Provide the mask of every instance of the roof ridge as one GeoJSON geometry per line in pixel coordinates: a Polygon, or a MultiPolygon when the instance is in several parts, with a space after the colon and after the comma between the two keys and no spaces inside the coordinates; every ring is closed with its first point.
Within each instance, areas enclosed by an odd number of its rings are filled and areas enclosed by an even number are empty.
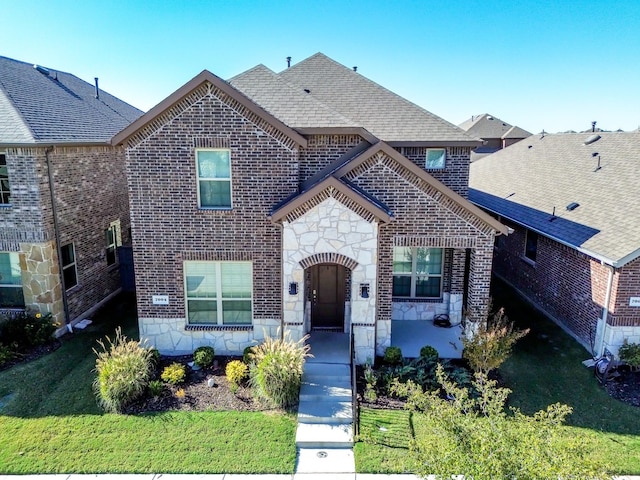
{"type": "Polygon", "coordinates": [[[229,84],[230,83],[235,79],[242,76],[254,71],[261,70],[265,70],[275,75],[278,75],[274,71],[265,66],[265,65],[261,63],[259,64],[254,66],[248,69],[233,76],[226,80],[229,84]]]}

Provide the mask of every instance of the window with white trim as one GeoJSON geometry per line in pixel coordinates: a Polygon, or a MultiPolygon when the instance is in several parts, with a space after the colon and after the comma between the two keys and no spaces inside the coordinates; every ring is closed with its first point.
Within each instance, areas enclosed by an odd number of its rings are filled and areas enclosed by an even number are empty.
{"type": "Polygon", "coordinates": [[[7,308],[22,308],[25,306],[22,283],[20,263],[19,260],[19,253],[15,252],[0,252],[0,307],[7,308]]]}
{"type": "Polygon", "coordinates": [[[446,160],[446,149],[442,148],[430,148],[426,150],[426,154],[425,167],[427,170],[438,169],[444,169],[446,160]]]}
{"type": "Polygon", "coordinates": [[[121,245],[120,230],[120,224],[119,220],[115,222],[112,222],[107,230],[105,230],[106,252],[106,257],[107,265],[113,265],[117,263],[117,254],[116,256],[117,247],[121,245]]]}
{"type": "Polygon", "coordinates": [[[184,281],[187,322],[191,325],[252,325],[252,261],[184,261],[184,281]]]}
{"type": "Polygon", "coordinates": [[[232,205],[231,198],[231,177],[230,150],[226,149],[198,149],[196,152],[196,169],[198,185],[198,200],[200,208],[221,209],[230,209],[232,205]]]}
{"type": "Polygon", "coordinates": [[[11,197],[9,180],[7,163],[5,154],[0,154],[0,204],[5,205],[11,205],[11,197]]]}
{"type": "Polygon", "coordinates": [[[444,256],[442,248],[406,247],[394,247],[393,256],[393,297],[420,298],[440,298],[442,294],[442,277],[444,256]]]}
{"type": "Polygon", "coordinates": [[[75,250],[74,244],[70,243],[61,247],[62,266],[65,289],[68,290],[74,287],[78,284],[77,275],[77,270],[75,250]]]}
{"type": "Polygon", "coordinates": [[[524,256],[532,262],[536,262],[538,245],[538,236],[537,232],[526,229],[525,242],[524,256]]]}

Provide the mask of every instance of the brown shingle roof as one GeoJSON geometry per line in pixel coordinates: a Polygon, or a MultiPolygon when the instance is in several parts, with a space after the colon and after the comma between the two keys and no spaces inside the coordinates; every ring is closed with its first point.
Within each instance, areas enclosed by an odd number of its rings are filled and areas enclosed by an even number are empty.
{"type": "Polygon", "coordinates": [[[485,139],[514,138],[526,138],[532,134],[519,127],[514,127],[508,123],[492,115],[486,113],[480,115],[474,116],[459,125],[460,128],[464,130],[470,135],[474,137],[485,139]],[[510,136],[504,136],[508,134],[510,136]]]}

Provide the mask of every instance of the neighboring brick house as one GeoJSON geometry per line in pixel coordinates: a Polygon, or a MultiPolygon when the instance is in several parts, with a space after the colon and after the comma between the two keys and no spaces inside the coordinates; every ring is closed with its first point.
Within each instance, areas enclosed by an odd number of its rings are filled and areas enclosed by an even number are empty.
{"type": "Polygon", "coordinates": [[[458,126],[467,132],[470,136],[482,139],[483,144],[472,151],[471,158],[471,163],[483,157],[531,136],[531,133],[519,127],[510,125],[509,123],[503,121],[492,115],[486,113],[479,115],[475,115],[458,126]]]}
{"type": "Polygon", "coordinates": [[[471,164],[469,200],[492,213],[515,232],[497,241],[494,262],[495,273],[514,286],[573,335],[589,350],[601,355],[605,348],[615,354],[624,341],[640,343],[640,190],[636,182],[640,175],[640,132],[584,133],[536,135],[471,164]]]}
{"type": "Polygon", "coordinates": [[[129,239],[128,199],[123,151],[110,145],[111,137],[142,114],[142,112],[70,74],[6,58],[0,56],[0,309],[32,308],[43,313],[52,313],[54,321],[63,325],[80,318],[119,289],[120,283],[116,247],[129,239]]]}
{"type": "Polygon", "coordinates": [[[363,362],[390,344],[391,319],[432,319],[435,313],[448,313],[454,321],[461,321],[464,300],[477,317],[487,304],[494,236],[507,228],[467,201],[469,153],[478,143],[461,130],[319,53],[278,74],[260,65],[226,82],[205,70],[116,136],[112,143],[126,147],[140,334],[163,352],[187,353],[204,344],[213,345],[218,353],[238,354],[247,346],[282,327],[298,339],[311,330],[353,331],[358,361],[363,362]],[[465,286],[465,262],[469,279],[465,286]]]}

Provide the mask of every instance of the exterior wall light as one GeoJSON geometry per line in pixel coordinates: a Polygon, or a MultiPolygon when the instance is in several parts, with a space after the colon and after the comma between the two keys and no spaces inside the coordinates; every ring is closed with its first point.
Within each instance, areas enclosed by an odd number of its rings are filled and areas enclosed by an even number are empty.
{"type": "Polygon", "coordinates": [[[289,285],[289,294],[292,295],[297,295],[298,293],[298,283],[296,282],[290,282],[289,285]]]}
{"type": "Polygon", "coordinates": [[[367,283],[364,283],[360,284],[360,294],[361,298],[369,298],[370,292],[370,285],[367,283]]]}

